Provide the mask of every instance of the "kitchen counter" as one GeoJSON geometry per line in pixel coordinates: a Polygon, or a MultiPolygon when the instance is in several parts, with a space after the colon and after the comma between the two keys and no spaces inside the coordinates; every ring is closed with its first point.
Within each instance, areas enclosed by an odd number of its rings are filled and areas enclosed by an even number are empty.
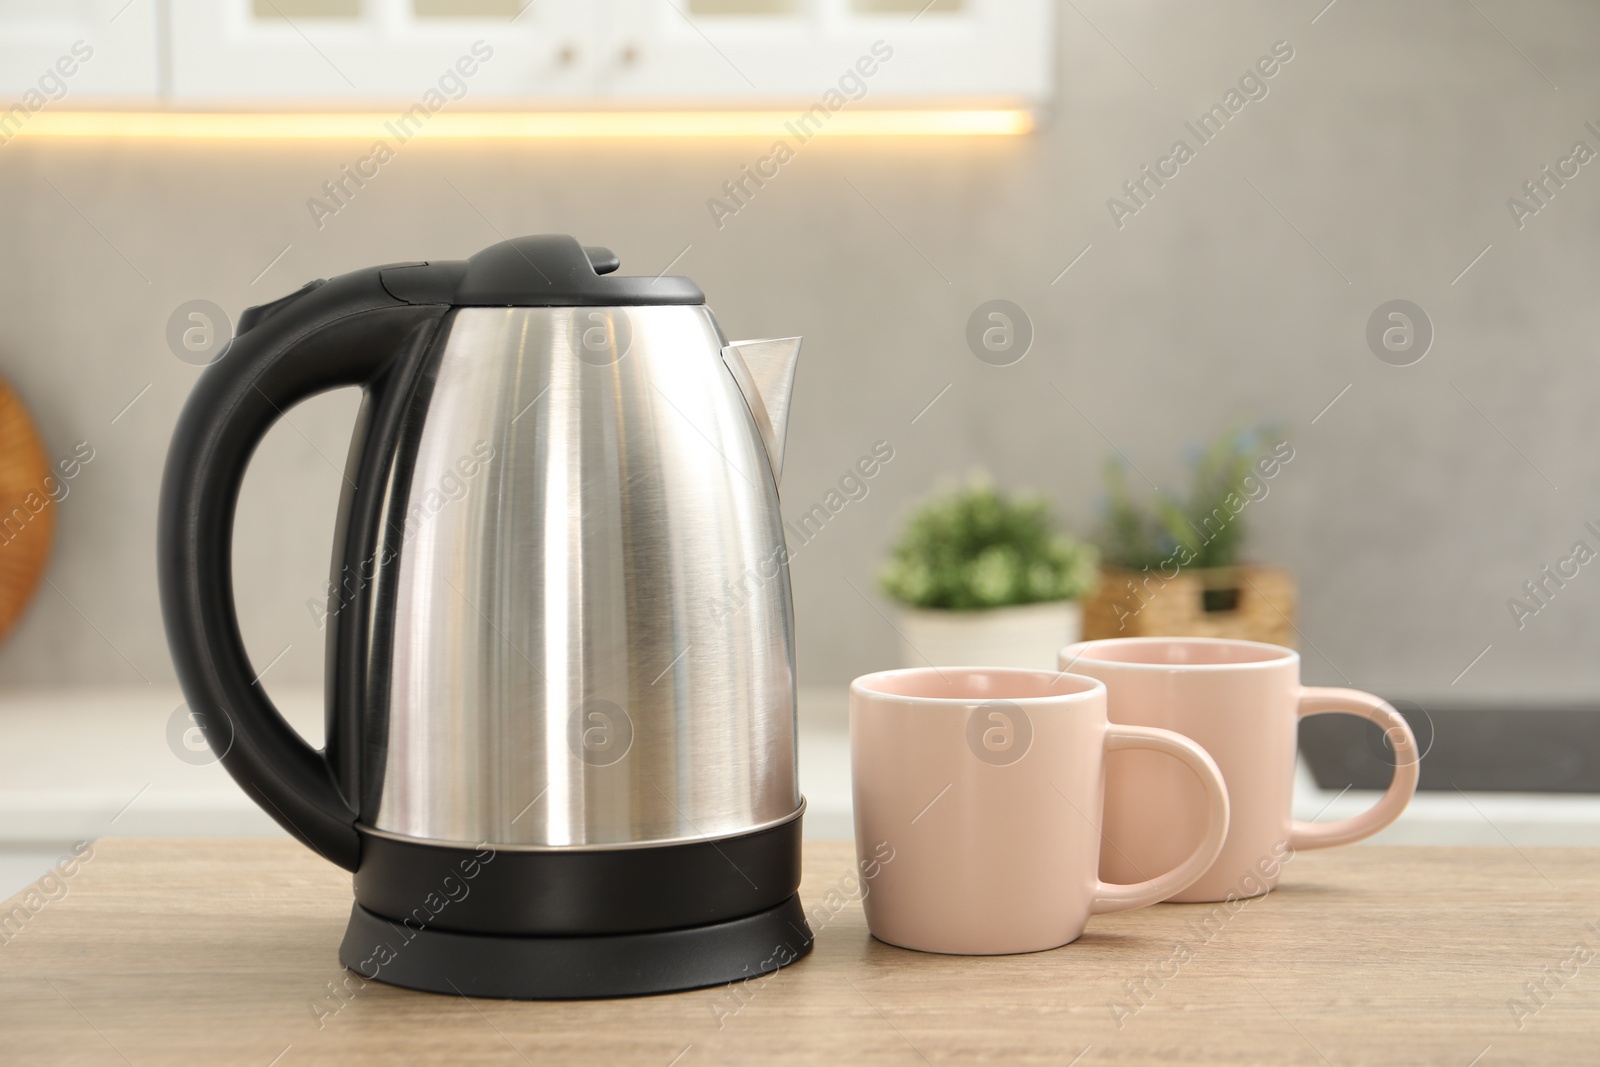
{"type": "Polygon", "coordinates": [[[925,955],[871,940],[859,902],[850,898],[855,861],[848,843],[807,841],[802,895],[818,939],[812,955],[764,981],[634,1000],[530,1004],[432,995],[391,988],[348,978],[335,959],[350,905],[349,877],[290,840],[107,840],[45,899],[19,894],[4,905],[12,925],[0,934],[0,1022],[7,1062],[67,1064],[448,1064],[595,1063],[682,1067],[711,1064],[1113,1063],[1418,1064],[1572,1063],[1592,1060],[1600,999],[1600,849],[1377,846],[1302,853],[1290,860],[1279,891],[1236,907],[1173,905],[1096,918],[1080,941],[1053,952],[990,958],[925,955]]]}
{"type": "MultiPolygon", "coordinates": [[[[102,837],[214,837],[283,836],[280,828],[248,798],[207,751],[187,749],[182,697],[175,688],[156,686],[133,689],[51,689],[0,693],[0,846],[0,894],[11,892],[43,871],[50,856],[77,839],[102,837]]],[[[1600,846],[1600,794],[1459,793],[1450,791],[1419,793],[1401,819],[1374,839],[1377,844],[1455,844],[1600,846]]],[[[804,832],[811,839],[838,839],[853,834],[849,766],[847,691],[844,686],[810,686],[799,690],[799,764],[801,789],[808,801],[804,832]]],[[[1359,813],[1377,800],[1375,792],[1321,790],[1302,765],[1295,792],[1295,817],[1331,821],[1359,813]]],[[[322,735],[322,693],[317,689],[286,686],[270,694],[292,725],[315,744],[322,735]]]]}

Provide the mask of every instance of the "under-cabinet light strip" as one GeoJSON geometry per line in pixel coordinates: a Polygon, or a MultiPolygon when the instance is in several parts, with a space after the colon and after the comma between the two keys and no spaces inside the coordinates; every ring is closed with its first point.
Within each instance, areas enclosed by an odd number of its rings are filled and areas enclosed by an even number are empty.
{"type": "Polygon", "coordinates": [[[282,140],[299,139],[364,139],[407,140],[411,138],[492,139],[572,138],[576,139],[745,137],[807,140],[820,133],[835,136],[1000,136],[1026,134],[1034,128],[1032,114],[1020,109],[848,110],[829,114],[771,111],[441,112],[419,117],[388,113],[325,113],[51,111],[0,115],[0,144],[17,137],[282,140]]]}

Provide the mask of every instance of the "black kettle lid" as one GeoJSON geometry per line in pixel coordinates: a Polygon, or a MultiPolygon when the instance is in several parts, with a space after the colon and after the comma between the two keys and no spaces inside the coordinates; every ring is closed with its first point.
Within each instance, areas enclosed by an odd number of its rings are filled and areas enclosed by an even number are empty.
{"type": "Polygon", "coordinates": [[[485,248],[464,261],[434,261],[390,267],[381,271],[382,285],[396,299],[413,304],[446,303],[459,306],[602,306],[704,304],[704,294],[690,278],[678,276],[625,276],[616,274],[621,262],[607,247],[584,246],[568,235],[531,235],[513,238],[485,248]]]}

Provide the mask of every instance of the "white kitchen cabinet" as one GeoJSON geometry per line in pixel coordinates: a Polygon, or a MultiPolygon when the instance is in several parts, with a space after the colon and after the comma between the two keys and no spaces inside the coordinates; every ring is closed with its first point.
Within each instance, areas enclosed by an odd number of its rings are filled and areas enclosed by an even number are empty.
{"type": "Polygon", "coordinates": [[[149,0],[0,0],[0,109],[84,108],[108,103],[155,98],[159,93],[156,4],[149,0]]]}
{"type": "Polygon", "coordinates": [[[16,99],[45,79],[58,107],[162,105],[191,110],[402,110],[431,99],[429,110],[670,107],[808,107],[1024,106],[1048,99],[1053,85],[1054,7],[1050,0],[56,0],[0,0],[0,86],[16,99]],[[92,51],[60,92],[51,70],[73,66],[72,48],[92,51]]]}
{"type": "Polygon", "coordinates": [[[1031,103],[1046,99],[1053,85],[1053,4],[1045,0],[869,0],[610,0],[615,13],[607,26],[601,87],[609,98],[644,102],[813,103],[835,88],[871,107],[984,102],[1031,103]]]}
{"type": "Polygon", "coordinates": [[[171,6],[171,94],[174,104],[210,108],[231,106],[408,106],[435,90],[463,109],[502,106],[514,101],[531,104],[591,96],[596,91],[589,45],[597,36],[594,5],[572,0],[534,0],[523,9],[522,0],[168,0],[171,6]]]}

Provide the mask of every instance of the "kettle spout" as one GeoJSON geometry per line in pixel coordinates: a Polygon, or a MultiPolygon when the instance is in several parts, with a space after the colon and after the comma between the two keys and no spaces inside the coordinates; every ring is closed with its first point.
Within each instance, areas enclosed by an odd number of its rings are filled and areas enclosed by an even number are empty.
{"type": "Polygon", "coordinates": [[[763,440],[776,481],[781,480],[786,429],[796,365],[802,341],[800,337],[732,342],[723,349],[723,358],[746,401],[763,440]]]}

